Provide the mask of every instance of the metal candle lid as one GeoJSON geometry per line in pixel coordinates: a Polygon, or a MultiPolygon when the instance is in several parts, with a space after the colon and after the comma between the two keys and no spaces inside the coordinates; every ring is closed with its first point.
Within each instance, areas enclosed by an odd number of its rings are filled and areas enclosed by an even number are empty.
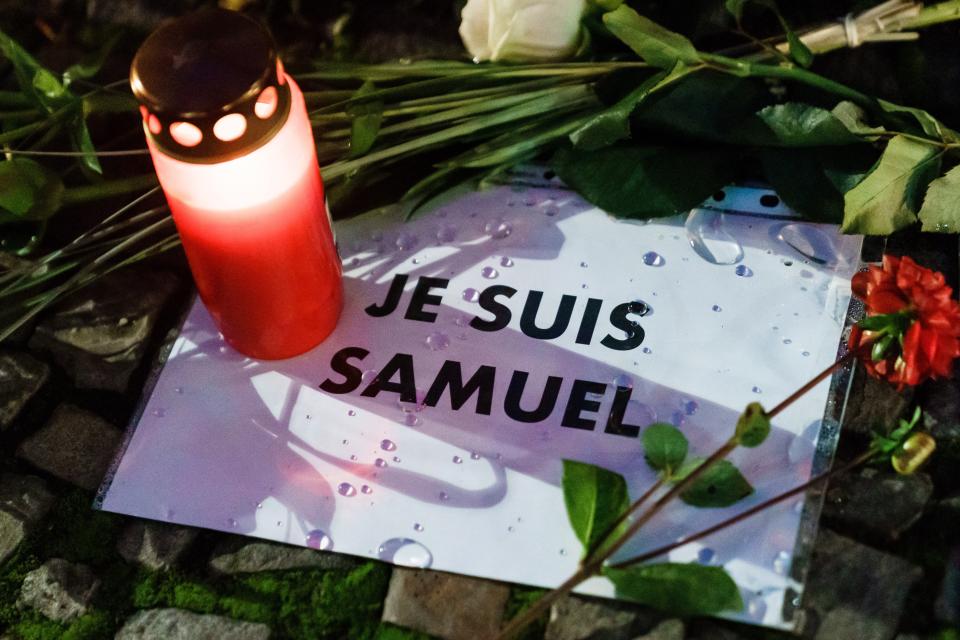
{"type": "Polygon", "coordinates": [[[160,27],[144,41],[133,60],[130,79],[133,92],[140,104],[147,134],[156,146],[167,155],[193,163],[215,163],[243,155],[266,143],[284,125],[290,106],[290,91],[270,33],[257,22],[237,12],[219,9],[204,9],[173,20],[160,27]]]}

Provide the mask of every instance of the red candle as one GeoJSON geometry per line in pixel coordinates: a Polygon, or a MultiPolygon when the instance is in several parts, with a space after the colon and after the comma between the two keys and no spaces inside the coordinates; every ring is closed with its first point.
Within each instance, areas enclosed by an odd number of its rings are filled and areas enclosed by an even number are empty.
{"type": "Polygon", "coordinates": [[[234,12],[207,11],[174,21],[148,38],[135,60],[131,81],[144,106],[144,125],[153,161],[183,244],[200,295],[228,343],[246,355],[264,359],[290,358],[315,346],[333,330],[342,306],[342,273],[328,215],[308,116],[300,89],[282,70],[270,44],[269,55],[250,51],[250,38],[266,33],[254,22],[234,12]],[[192,65],[178,86],[165,88],[186,104],[170,105],[171,98],[154,99],[146,68],[157,61],[141,59],[145,51],[167,60],[189,57],[180,67],[192,65]],[[199,102],[190,92],[190,79],[211,78],[211,72],[237,76],[226,89],[222,77],[213,82],[217,95],[199,102]],[[252,55],[262,70],[254,74],[255,64],[238,65],[234,57],[252,55]],[[159,53],[151,38],[163,40],[159,53]],[[238,28],[247,29],[246,36],[238,38],[238,28]]]}

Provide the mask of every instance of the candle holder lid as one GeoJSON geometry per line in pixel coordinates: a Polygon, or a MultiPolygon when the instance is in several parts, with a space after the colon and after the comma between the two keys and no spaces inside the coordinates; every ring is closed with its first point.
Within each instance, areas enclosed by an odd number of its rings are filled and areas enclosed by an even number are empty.
{"type": "Polygon", "coordinates": [[[241,156],[266,143],[283,126],[290,108],[290,91],[271,36],[261,24],[237,12],[220,9],[203,9],[170,21],[159,28],[144,41],[133,60],[130,79],[133,92],[140,103],[147,137],[166,154],[182,160],[198,163],[215,163],[241,156]]]}

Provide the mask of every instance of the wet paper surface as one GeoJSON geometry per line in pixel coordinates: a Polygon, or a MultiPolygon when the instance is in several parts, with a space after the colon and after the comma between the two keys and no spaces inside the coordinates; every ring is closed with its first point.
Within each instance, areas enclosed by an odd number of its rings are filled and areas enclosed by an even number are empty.
{"type": "MultiPolygon", "coordinates": [[[[794,222],[782,206],[770,212],[743,204],[760,192],[733,188],[728,199],[684,215],[643,224],[615,220],[553,183],[535,180],[447,198],[405,225],[397,212],[379,212],[337,224],[337,237],[344,265],[346,301],[339,326],[327,341],[302,357],[272,362],[250,360],[226,346],[199,300],[189,313],[123,455],[98,498],[105,510],[435,569],[547,587],[556,586],[575,571],[581,549],[566,518],[560,486],[561,459],[583,460],[623,473],[635,498],[655,480],[643,461],[638,429],[656,420],[674,423],[691,440],[691,456],[706,455],[729,436],[740,410],[752,400],[771,407],[834,360],[847,313],[850,278],[858,267],[859,238],[841,236],[834,227],[794,222]],[[399,274],[407,276],[396,309],[386,302],[399,274]],[[490,286],[501,286],[497,297],[482,298],[490,286]]],[[[823,422],[830,384],[826,381],[778,417],[770,437],[760,448],[736,451],[732,458],[757,491],[731,509],[699,509],[676,503],[617,555],[622,559],[698,530],[808,479],[815,462],[832,457],[834,424],[823,422]]],[[[784,601],[803,590],[792,567],[804,506],[801,496],[731,529],[676,550],[669,559],[723,565],[740,584],[747,608],[732,618],[777,627],[793,626],[784,601]]],[[[582,585],[582,592],[614,597],[610,583],[596,578],[582,585]]]]}

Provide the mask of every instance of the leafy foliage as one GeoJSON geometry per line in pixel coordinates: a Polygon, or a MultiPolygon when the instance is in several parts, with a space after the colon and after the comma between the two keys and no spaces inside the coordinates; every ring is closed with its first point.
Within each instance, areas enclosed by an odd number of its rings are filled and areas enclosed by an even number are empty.
{"type": "Polygon", "coordinates": [[[705,615],[727,610],[738,611],[744,607],[736,584],[722,568],[689,563],[660,563],[639,565],[621,569],[607,568],[604,573],[616,586],[618,594],[658,609],[680,615],[705,615]]]}
{"type": "Polygon", "coordinates": [[[586,199],[609,212],[620,217],[643,219],[685,212],[699,204],[734,178],[738,155],[737,150],[646,146],[613,146],[593,151],[561,150],[554,162],[557,172],[564,181],[583,195],[586,199]]]}
{"type": "Polygon", "coordinates": [[[874,432],[871,442],[870,448],[887,455],[891,454],[902,445],[909,435],[913,432],[922,416],[922,410],[918,405],[909,420],[900,419],[896,428],[886,435],[874,432]]]}
{"type": "Polygon", "coordinates": [[[929,186],[921,208],[918,215],[924,231],[955,233],[960,231],[960,166],[956,166],[942,176],[932,181],[929,186]]]}
{"type": "Polygon", "coordinates": [[[567,514],[574,531],[587,553],[597,546],[629,506],[629,498],[625,481],[621,475],[594,465],[564,459],[562,484],[567,514]]]}
{"type": "Polygon", "coordinates": [[[845,194],[845,213],[842,228],[843,232],[876,235],[889,234],[916,221],[921,195],[938,169],[941,155],[936,146],[898,135],[891,139],[874,169],[860,183],[845,194]]]}
{"type": "MultiPolygon", "coordinates": [[[[5,33],[0,30],[0,52],[11,63],[22,93],[27,96],[30,102],[52,117],[63,113],[69,117],[70,126],[69,131],[74,148],[78,151],[84,152],[83,161],[87,168],[97,173],[102,173],[84,117],[81,101],[69,91],[62,80],[45,68],[22,47],[5,33]]],[[[73,75],[82,75],[81,69],[71,68],[73,75]]]]}
{"type": "Polygon", "coordinates": [[[659,472],[666,478],[670,478],[676,470],[680,468],[686,458],[688,450],[688,443],[686,437],[673,425],[665,423],[654,423],[646,428],[642,435],[645,459],[650,467],[659,472]]]}
{"type": "Polygon", "coordinates": [[[751,448],[758,446],[766,439],[770,431],[770,420],[764,408],[758,403],[752,402],[746,408],[737,421],[735,432],[735,436],[739,445],[751,448]]]}
{"type": "Polygon", "coordinates": [[[64,189],[62,181],[58,175],[48,168],[32,160],[25,158],[14,158],[0,163],[0,224],[7,222],[47,219],[55,213],[61,205],[64,189]]]}
{"type": "MultiPolygon", "coordinates": [[[[721,460],[712,465],[696,478],[690,486],[680,496],[685,503],[696,507],[709,508],[727,507],[752,494],[755,490],[733,463],[728,460],[721,460]]],[[[683,466],[677,473],[676,480],[681,480],[705,462],[701,459],[693,459],[683,466]]]]}
{"type": "Polygon", "coordinates": [[[686,65],[694,65],[701,62],[700,55],[690,41],[682,35],[666,29],[638,13],[625,4],[603,15],[603,22],[614,35],[626,44],[642,59],[654,67],[669,70],[674,69],[678,63],[686,65]]]}

